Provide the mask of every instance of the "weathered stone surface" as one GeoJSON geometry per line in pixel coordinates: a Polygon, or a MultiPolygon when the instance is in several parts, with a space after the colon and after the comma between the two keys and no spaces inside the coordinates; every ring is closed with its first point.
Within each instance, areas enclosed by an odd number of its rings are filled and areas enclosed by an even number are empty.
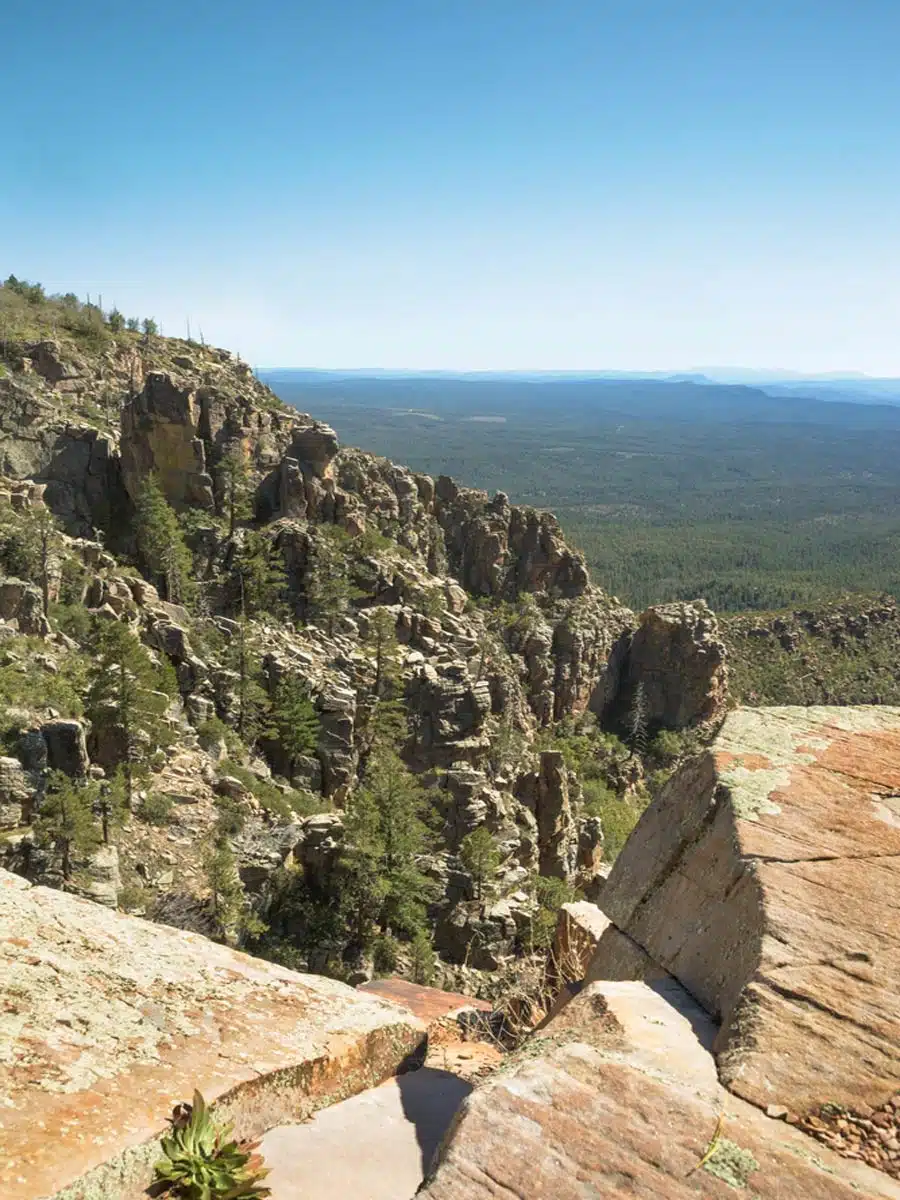
{"type": "Polygon", "coordinates": [[[570,800],[570,775],[560,751],[543,751],[540,756],[539,769],[520,778],[516,790],[517,797],[533,812],[537,823],[538,836],[539,868],[542,875],[565,879],[574,875],[577,861],[579,837],[570,800]]]}
{"type": "Polygon", "coordinates": [[[589,585],[584,559],[565,544],[558,521],[551,514],[533,509],[511,506],[505,494],[497,493],[492,499],[484,492],[460,487],[446,476],[440,476],[435,487],[435,509],[438,521],[444,530],[447,552],[453,572],[468,590],[478,595],[513,598],[523,592],[542,591],[553,597],[572,598],[585,592],[589,585]]]}
{"type": "Polygon", "coordinates": [[[585,973],[585,982],[606,981],[644,981],[649,983],[661,979],[671,978],[667,972],[651,959],[639,945],[613,925],[609,923],[598,941],[596,949],[587,966],[585,973]]]}
{"type": "Polygon", "coordinates": [[[5,621],[14,622],[19,632],[30,635],[45,636],[49,631],[49,624],[44,616],[40,589],[35,585],[19,579],[7,577],[0,579],[0,617],[5,621]]]}
{"type": "Polygon", "coordinates": [[[59,770],[74,778],[87,776],[90,761],[88,756],[84,726],[77,720],[57,719],[42,723],[40,732],[46,747],[46,765],[51,770],[59,770]]]}
{"type": "Polygon", "coordinates": [[[615,654],[619,661],[617,688],[604,713],[604,723],[614,726],[627,722],[636,708],[638,687],[641,691],[644,722],[650,732],[660,728],[680,729],[721,719],[725,710],[727,681],[725,644],[719,638],[717,620],[703,600],[688,603],[676,603],[651,607],[641,615],[637,630],[624,636],[615,654]]]}
{"type": "Polygon", "coordinates": [[[748,709],[730,715],[710,751],[685,766],[665,787],[643,817],[618,858],[603,892],[603,910],[650,958],[677,977],[723,1025],[716,1044],[722,1078],[733,1091],[762,1106],[777,1104],[801,1114],[827,1101],[851,1107],[881,1105],[900,1088],[900,1001],[895,983],[900,976],[900,805],[900,709],[864,708],[748,709]]]}
{"type": "Polygon", "coordinates": [[[357,990],[389,1000],[405,1008],[430,1027],[466,1011],[489,1013],[492,1007],[488,1002],[461,994],[415,984],[408,980],[396,977],[375,979],[360,985],[357,990]]]}
{"type": "Polygon", "coordinates": [[[565,903],[560,909],[551,950],[551,964],[555,977],[561,980],[578,980],[583,979],[601,937],[610,924],[609,918],[595,905],[585,901],[565,903]]]}
{"type": "Polygon", "coordinates": [[[254,1136],[275,1125],[303,1119],[313,1110],[391,1075],[420,1044],[424,1028],[408,1012],[324,978],[303,976],[183,932],[118,914],[90,901],[28,884],[0,871],[0,969],[5,1003],[0,1025],[8,1049],[0,1066],[4,1114],[0,1131],[0,1183],[5,1200],[33,1200],[72,1187],[66,1198],[137,1196],[148,1183],[158,1137],[173,1106],[199,1088],[225,1118],[235,1120],[237,1136],[254,1136]]]}
{"type": "Polygon", "coordinates": [[[122,468],[125,485],[133,500],[151,472],[155,476],[169,503],[179,509],[194,507],[210,510],[214,507],[212,479],[207,470],[204,444],[200,434],[201,411],[196,391],[192,386],[179,386],[168,373],[152,371],[147,377],[144,390],[122,409],[122,468]]]}
{"type": "Polygon", "coordinates": [[[431,1200],[488,1200],[514,1196],[519,1200],[581,1200],[587,1197],[643,1197],[647,1200],[714,1200],[745,1195],[767,1200],[852,1200],[860,1195],[898,1200],[900,1188],[887,1176],[841,1158],[788,1125],[727,1094],[716,1080],[715,1064],[708,1048],[715,1027],[685,992],[672,983],[652,989],[641,983],[592,984],[564,1007],[544,1031],[545,1043],[536,1035],[519,1064],[494,1075],[463,1103],[441,1149],[432,1177],[421,1195],[431,1200]]]}
{"type": "Polygon", "coordinates": [[[0,829],[14,829],[29,823],[37,791],[37,780],[25,770],[18,759],[9,757],[0,757],[0,829]]]}

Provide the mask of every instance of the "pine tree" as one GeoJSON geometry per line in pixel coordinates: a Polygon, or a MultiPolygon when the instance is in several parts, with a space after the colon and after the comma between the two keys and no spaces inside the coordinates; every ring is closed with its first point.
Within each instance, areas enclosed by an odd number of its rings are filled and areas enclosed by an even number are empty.
{"type": "Polygon", "coordinates": [[[313,755],[317,748],[320,730],[320,721],[305,682],[295,674],[285,673],[277,684],[271,706],[271,719],[273,731],[290,760],[291,774],[297,758],[313,755]]]}
{"type": "Polygon", "coordinates": [[[61,534],[55,518],[47,507],[39,503],[19,512],[9,508],[4,510],[0,516],[0,558],[9,573],[38,583],[41,588],[43,613],[46,617],[49,611],[50,585],[54,560],[62,545],[61,534]]]}
{"type": "Polygon", "coordinates": [[[112,828],[120,826],[124,821],[128,812],[128,804],[124,772],[119,767],[111,780],[100,783],[96,807],[100,817],[102,841],[107,846],[110,842],[110,833],[112,828]]]}
{"type": "Polygon", "coordinates": [[[241,740],[251,745],[268,730],[271,701],[263,682],[264,678],[261,659],[256,646],[256,633],[243,614],[230,641],[225,663],[237,674],[237,693],[236,730],[241,740]]]}
{"type": "Polygon", "coordinates": [[[421,985],[428,985],[433,982],[435,970],[435,953],[430,939],[425,929],[419,929],[413,937],[411,947],[409,972],[413,983],[421,985]]]}
{"type": "Polygon", "coordinates": [[[354,795],[348,805],[346,823],[348,843],[354,847],[356,872],[378,882],[377,923],[382,933],[399,933],[410,937],[424,925],[426,904],[432,891],[430,881],[417,869],[416,856],[425,852],[431,839],[423,817],[427,802],[426,793],[396,753],[386,748],[378,748],[370,759],[364,784],[354,795]]]}
{"type": "Polygon", "coordinates": [[[38,844],[51,846],[60,855],[63,878],[68,881],[72,878],[72,854],[89,853],[99,845],[100,839],[94,816],[94,807],[97,797],[96,784],[74,780],[60,771],[55,771],[49,776],[47,788],[35,826],[35,834],[38,844]]]}
{"type": "Polygon", "coordinates": [[[156,583],[162,582],[166,599],[174,603],[187,603],[193,595],[192,559],[175,512],[168,503],[155,477],[151,474],[144,483],[136,499],[135,518],[138,552],[145,567],[156,583]]]}
{"type": "Polygon", "coordinates": [[[274,541],[264,533],[252,530],[243,530],[232,546],[230,569],[230,586],[232,608],[248,617],[264,614],[278,619],[286,614],[287,581],[282,555],[274,541]]]}
{"type": "Polygon", "coordinates": [[[237,441],[227,451],[221,461],[219,468],[219,477],[222,494],[223,513],[228,523],[228,536],[233,538],[238,522],[249,519],[253,515],[252,496],[252,483],[247,452],[243,441],[237,441]]]}
{"type": "Polygon", "coordinates": [[[333,634],[339,618],[348,612],[351,600],[358,594],[350,582],[349,565],[340,533],[331,527],[323,527],[317,531],[317,537],[312,546],[305,581],[309,617],[317,623],[323,625],[329,636],[333,634]]]}
{"type": "Polygon", "coordinates": [[[207,884],[210,890],[210,906],[219,937],[229,941],[237,941],[246,936],[257,936],[265,932],[266,926],[250,909],[239,875],[233,850],[225,837],[217,837],[208,843],[203,854],[202,863],[207,884]]]}
{"type": "Polygon", "coordinates": [[[401,659],[396,634],[396,620],[388,609],[380,607],[370,611],[367,641],[367,650],[374,666],[371,706],[366,728],[360,740],[364,754],[368,754],[375,746],[402,747],[408,736],[407,710],[402,697],[401,659]]]}
{"type": "Polygon", "coordinates": [[[643,682],[638,682],[634,691],[628,715],[628,740],[632,756],[645,754],[647,747],[647,707],[645,691],[643,682]]]}
{"type": "Polygon", "coordinates": [[[128,807],[132,804],[135,778],[144,771],[155,753],[171,740],[171,732],[165,720],[165,714],[174,691],[173,671],[155,666],[146,650],[127,626],[117,621],[107,621],[100,624],[96,633],[93,660],[89,675],[85,709],[92,726],[92,735],[96,740],[102,735],[116,747],[116,756],[120,764],[128,807]]]}
{"type": "Polygon", "coordinates": [[[496,874],[500,863],[500,855],[494,839],[485,826],[478,826],[462,840],[459,851],[459,856],[465,868],[472,877],[475,887],[475,898],[480,901],[483,897],[484,884],[492,880],[496,874]]]}

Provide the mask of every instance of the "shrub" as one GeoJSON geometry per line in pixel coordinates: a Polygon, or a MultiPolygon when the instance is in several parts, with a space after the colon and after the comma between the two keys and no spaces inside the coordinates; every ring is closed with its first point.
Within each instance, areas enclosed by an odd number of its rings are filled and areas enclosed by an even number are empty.
{"type": "Polygon", "coordinates": [[[586,814],[600,818],[604,837],[604,857],[607,862],[614,862],[638,820],[647,802],[646,798],[619,796],[599,780],[584,780],[583,789],[586,814]]]}
{"type": "Polygon", "coordinates": [[[140,802],[137,814],[142,821],[157,826],[164,826],[170,823],[174,802],[172,798],[164,793],[150,792],[140,802]]]}
{"type": "Polygon", "coordinates": [[[389,935],[384,935],[376,940],[373,946],[373,969],[376,976],[392,975],[397,970],[399,945],[397,941],[389,935]]]}

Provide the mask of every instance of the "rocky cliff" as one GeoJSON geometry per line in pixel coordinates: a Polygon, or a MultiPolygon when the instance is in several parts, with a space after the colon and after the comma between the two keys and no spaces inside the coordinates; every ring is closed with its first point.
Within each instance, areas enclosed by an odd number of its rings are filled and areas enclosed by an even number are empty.
{"type": "Polygon", "coordinates": [[[648,794],[647,779],[678,756],[643,760],[656,731],[711,730],[725,711],[725,665],[714,616],[700,603],[633,614],[591,582],[581,555],[568,546],[554,517],[339,446],[332,429],[283,405],[233,354],[194,343],[90,326],[90,338],[46,325],[57,309],[35,306],[28,316],[39,336],[4,340],[0,396],[0,524],[5,528],[0,599],[7,756],[1,777],[2,861],[16,872],[191,928],[212,931],[204,850],[212,837],[227,839],[247,902],[306,963],[323,940],[308,904],[328,907],[351,849],[343,812],[364,781],[389,659],[391,703],[403,710],[395,746],[425,798],[431,836],[415,868],[429,880],[428,926],[447,961],[492,969],[530,944],[540,903],[535,879],[590,885],[604,855],[603,813],[582,793],[579,762],[608,775],[604,801],[631,813],[648,794]],[[177,685],[163,717],[168,729],[122,825],[96,850],[65,866],[43,819],[49,773],[56,768],[103,791],[123,759],[123,742],[82,716],[97,622],[120,622],[139,637],[159,671],[172,668],[177,685]],[[139,535],[137,506],[149,478],[178,519],[169,538],[187,545],[194,579],[174,587],[168,566],[151,566],[139,535]],[[248,707],[268,713],[285,681],[309,699],[313,742],[291,750],[290,720],[247,728],[248,707]],[[465,855],[465,839],[480,829],[492,838],[488,878],[465,855]],[[57,527],[24,546],[22,529],[39,532],[46,512],[57,527]]]}
{"type": "Polygon", "coordinates": [[[552,959],[566,981],[551,1015],[525,1042],[521,1054],[465,1101],[424,1193],[438,1200],[512,1194],[522,1198],[638,1195],[674,1197],[747,1195],[804,1199],[900,1196],[900,1010],[895,983],[900,967],[897,794],[900,778],[900,709],[835,707],[744,710],[730,715],[711,746],[672,777],[640,820],[601,891],[602,909],[584,902],[563,906],[552,959]]]}

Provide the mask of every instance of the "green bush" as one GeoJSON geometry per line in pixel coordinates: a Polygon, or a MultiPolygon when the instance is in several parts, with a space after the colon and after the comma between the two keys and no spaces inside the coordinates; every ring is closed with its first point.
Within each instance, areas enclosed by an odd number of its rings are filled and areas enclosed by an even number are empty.
{"type": "Polygon", "coordinates": [[[149,824],[157,826],[164,826],[170,823],[174,802],[172,798],[164,793],[154,792],[149,792],[141,801],[138,807],[137,814],[139,818],[149,824]]]}
{"type": "Polygon", "coordinates": [[[619,796],[599,780],[585,780],[583,787],[585,813],[600,818],[604,837],[604,857],[607,862],[614,862],[647,804],[647,799],[629,796],[619,796]]]}
{"type": "Polygon", "coordinates": [[[372,948],[373,964],[373,969],[376,976],[386,976],[391,975],[397,970],[399,950],[399,943],[389,935],[380,936],[374,943],[372,948]]]}
{"type": "Polygon", "coordinates": [[[289,788],[284,791],[273,783],[257,775],[252,771],[231,759],[226,759],[218,765],[218,776],[230,776],[239,780],[254,796],[267,811],[287,822],[299,816],[308,816],[327,807],[320,797],[315,797],[308,793],[289,788]]]}

